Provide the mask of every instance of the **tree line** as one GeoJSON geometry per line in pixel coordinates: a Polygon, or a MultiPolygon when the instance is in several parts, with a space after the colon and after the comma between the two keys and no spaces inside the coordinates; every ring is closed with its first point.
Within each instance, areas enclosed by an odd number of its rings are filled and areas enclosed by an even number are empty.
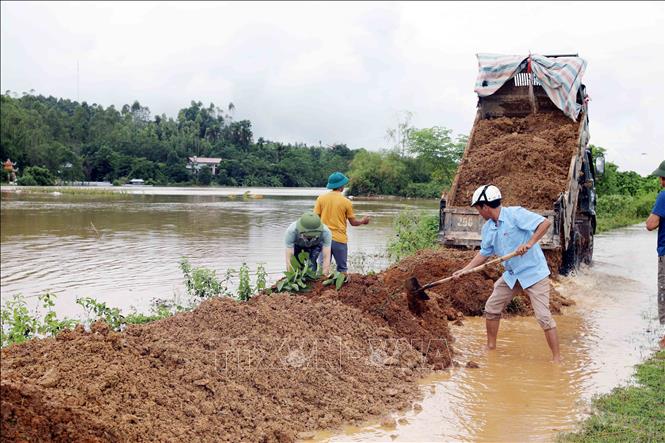
{"type": "Polygon", "coordinates": [[[176,118],[152,114],[149,108],[137,101],[120,109],[30,93],[19,96],[8,91],[0,97],[0,158],[13,160],[19,171],[18,185],[44,185],[85,181],[106,181],[121,185],[132,179],[142,179],[149,184],[162,185],[187,184],[233,186],[318,187],[326,185],[328,175],[338,170],[353,177],[351,193],[359,195],[394,195],[420,197],[437,197],[451,181],[463,148],[463,137],[453,141],[450,130],[440,127],[417,129],[404,122],[388,132],[388,139],[394,145],[380,152],[371,152],[365,149],[352,149],[341,143],[326,147],[276,142],[254,137],[251,121],[233,119],[234,104],[223,108],[194,101],[178,112],[176,118]],[[208,166],[196,171],[187,168],[188,158],[193,156],[222,158],[214,176],[208,166]]]}
{"type": "Polygon", "coordinates": [[[27,175],[44,185],[50,182],[103,181],[121,183],[134,178],[158,185],[181,184],[215,184],[227,186],[283,186],[294,187],[325,186],[328,175],[336,170],[347,171],[355,153],[342,143],[327,147],[274,142],[258,138],[255,142],[250,120],[233,120],[234,105],[230,104],[226,109],[193,101],[189,106],[180,110],[174,119],[163,114],[152,116],[150,110],[137,101],[118,110],[112,105],[108,107],[49,96],[27,94],[17,97],[8,92],[0,97],[0,158],[13,160],[19,170],[19,181],[27,175]],[[186,167],[191,156],[222,158],[215,177],[206,166],[196,173],[186,167]]]}

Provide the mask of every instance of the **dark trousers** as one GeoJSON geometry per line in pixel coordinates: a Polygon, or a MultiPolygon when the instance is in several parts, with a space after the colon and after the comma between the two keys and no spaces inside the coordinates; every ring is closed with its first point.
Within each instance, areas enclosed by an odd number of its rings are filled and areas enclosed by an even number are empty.
{"type": "Polygon", "coordinates": [[[346,243],[335,242],[333,239],[331,247],[331,252],[337,266],[337,272],[348,272],[347,262],[348,248],[346,243]]]}
{"type": "MultiPolygon", "coordinates": [[[[308,253],[309,257],[308,262],[309,260],[310,266],[315,270],[317,266],[317,261],[322,250],[322,244],[309,248],[302,248],[297,245],[294,245],[294,254],[297,258],[300,252],[304,251],[308,253]]],[[[300,263],[303,264],[305,263],[300,263]]]]}

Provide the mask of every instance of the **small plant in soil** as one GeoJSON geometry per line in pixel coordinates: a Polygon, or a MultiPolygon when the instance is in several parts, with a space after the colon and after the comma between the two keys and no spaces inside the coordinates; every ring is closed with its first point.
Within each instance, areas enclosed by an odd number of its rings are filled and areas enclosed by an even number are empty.
{"type": "Polygon", "coordinates": [[[302,292],[310,288],[307,282],[318,279],[320,275],[317,270],[313,269],[309,259],[309,254],[302,250],[297,257],[293,256],[291,258],[291,265],[289,270],[285,272],[285,276],[275,284],[276,292],[302,292]]]}
{"type": "Polygon", "coordinates": [[[199,298],[207,298],[224,294],[226,293],[226,287],[221,281],[217,279],[215,271],[204,268],[193,268],[186,258],[182,258],[180,266],[185,278],[185,285],[189,294],[199,298]]]}
{"type": "Polygon", "coordinates": [[[249,269],[246,263],[243,263],[240,268],[239,272],[238,299],[241,301],[247,301],[252,295],[254,291],[251,285],[249,273],[249,269]]]}
{"type": "Polygon", "coordinates": [[[47,310],[45,315],[38,330],[38,334],[46,336],[50,336],[58,334],[62,330],[74,327],[77,322],[76,320],[64,318],[65,319],[58,319],[55,310],[54,311],[56,295],[51,293],[46,293],[37,297],[42,303],[42,307],[47,310]]]}
{"type": "Polygon", "coordinates": [[[0,343],[2,347],[12,344],[22,342],[35,337],[41,337],[54,335],[64,329],[73,327],[77,322],[70,319],[58,319],[54,310],[56,294],[46,293],[37,297],[41,303],[41,309],[37,308],[34,313],[31,313],[27,306],[25,299],[19,295],[8,299],[3,305],[0,313],[2,325],[0,329],[0,343]],[[45,308],[46,312],[42,317],[40,310],[45,308]]]}
{"type": "Polygon", "coordinates": [[[330,274],[328,278],[322,283],[325,287],[326,286],[333,284],[335,285],[336,290],[339,290],[345,282],[346,278],[345,274],[337,271],[333,272],[335,273],[330,274]]]}
{"type": "Polygon", "coordinates": [[[256,293],[260,293],[270,288],[267,288],[268,274],[263,264],[259,264],[257,267],[256,276],[256,290],[255,288],[256,293]]]}
{"type": "Polygon", "coordinates": [[[103,320],[114,330],[120,330],[126,323],[125,317],[121,312],[119,308],[114,308],[107,306],[105,302],[101,302],[89,297],[82,298],[77,298],[76,303],[84,308],[91,322],[97,320],[103,320]]]}

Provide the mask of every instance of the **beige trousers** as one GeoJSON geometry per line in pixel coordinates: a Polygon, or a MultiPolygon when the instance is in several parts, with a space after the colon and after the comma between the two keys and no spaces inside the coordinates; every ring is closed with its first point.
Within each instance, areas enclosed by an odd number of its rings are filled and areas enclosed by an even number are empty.
{"type": "MultiPolygon", "coordinates": [[[[525,290],[531,301],[537,321],[544,330],[548,330],[556,327],[556,323],[551,314],[549,307],[549,296],[550,292],[549,279],[550,278],[546,277],[525,290]]],[[[509,304],[513,297],[514,292],[520,288],[518,281],[513,289],[510,288],[502,277],[494,283],[494,289],[485,306],[485,315],[488,320],[496,320],[501,318],[501,314],[505,307],[509,304]]]]}

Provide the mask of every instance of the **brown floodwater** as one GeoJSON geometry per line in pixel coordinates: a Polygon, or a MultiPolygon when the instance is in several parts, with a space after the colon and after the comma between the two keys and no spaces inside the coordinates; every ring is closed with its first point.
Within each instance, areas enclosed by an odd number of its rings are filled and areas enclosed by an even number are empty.
{"type": "Polygon", "coordinates": [[[556,317],[564,362],[560,365],[552,364],[543,333],[533,318],[513,318],[502,321],[496,351],[486,353],[483,349],[485,342],[484,320],[480,318],[465,318],[463,326],[451,326],[461,367],[437,373],[422,381],[422,410],[392,414],[398,427],[390,429],[373,422],[361,427],[348,427],[336,432],[325,431],[317,434],[316,439],[326,441],[419,441],[511,442],[554,441],[560,432],[575,430],[577,423],[589,413],[589,402],[593,395],[608,392],[617,385],[629,382],[635,366],[656,349],[658,339],[665,331],[658,325],[656,298],[656,235],[646,232],[643,225],[596,236],[594,266],[582,270],[574,277],[562,279],[557,285],[559,290],[576,301],[576,306],[567,308],[564,314],[556,317]],[[471,360],[480,364],[478,369],[468,369],[463,366],[471,360]]]}
{"type": "MultiPolygon", "coordinates": [[[[0,216],[1,264],[1,290],[3,299],[19,294],[36,304],[35,296],[48,291],[58,294],[56,308],[59,315],[80,317],[81,309],[75,302],[77,297],[92,297],[124,310],[134,307],[141,311],[148,311],[152,299],[171,299],[182,296],[185,290],[179,263],[184,256],[194,267],[205,267],[216,271],[218,277],[223,277],[228,269],[237,269],[245,262],[252,273],[262,263],[272,281],[276,281],[283,271],[284,249],[283,237],[286,227],[304,212],[312,210],[316,196],[328,190],[321,188],[170,188],[148,187],[98,188],[79,191],[75,188],[52,189],[37,193],[29,189],[3,187],[0,216]]],[[[437,200],[383,200],[379,201],[354,201],[354,207],[359,217],[368,215],[373,219],[370,225],[349,229],[350,269],[361,272],[379,270],[387,265],[386,245],[393,232],[392,223],[396,214],[405,209],[435,211],[438,206],[437,200]]]]}

